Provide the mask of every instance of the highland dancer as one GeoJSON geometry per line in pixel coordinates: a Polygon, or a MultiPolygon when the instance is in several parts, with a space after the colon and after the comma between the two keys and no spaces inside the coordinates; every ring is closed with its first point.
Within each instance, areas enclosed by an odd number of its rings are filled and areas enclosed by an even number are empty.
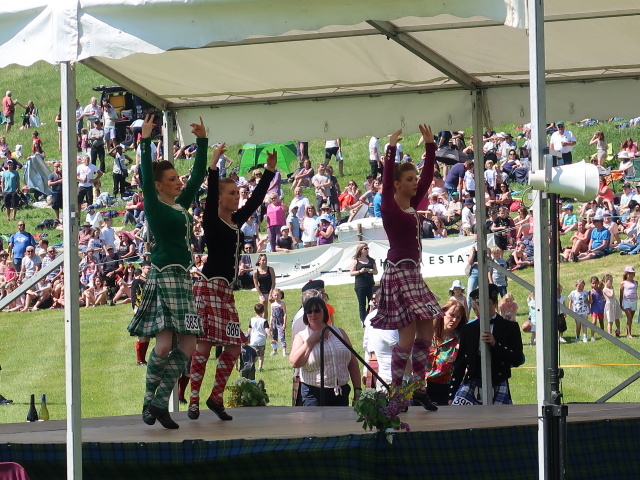
{"type": "Polygon", "coordinates": [[[224,350],[218,360],[213,389],[205,404],[222,420],[232,420],[231,416],[226,412],[223,403],[223,394],[226,384],[241,350],[241,345],[246,344],[247,339],[241,328],[235,304],[233,288],[237,280],[238,266],[243,244],[243,235],[240,228],[261,204],[274,177],[277,158],[275,151],[268,154],[266,169],[260,181],[250,197],[242,208],[238,209],[240,197],[238,188],[234,180],[230,178],[219,179],[217,161],[226,152],[225,143],[215,148],[208,176],[208,195],[203,220],[204,235],[209,254],[208,259],[202,270],[202,276],[195,282],[194,291],[198,312],[203,323],[204,334],[198,338],[197,348],[192,357],[191,366],[191,392],[188,418],[196,420],[199,416],[199,393],[212,347],[216,345],[224,346],[224,350]]]}
{"type": "MultiPolygon", "coordinates": [[[[416,210],[432,182],[435,159],[435,143],[431,128],[425,125],[419,125],[420,130],[425,140],[426,156],[421,176],[412,163],[395,164],[396,145],[400,139],[401,129],[391,135],[384,162],[382,203],[381,208],[384,228],[390,241],[387,259],[388,265],[383,274],[378,299],[378,310],[370,324],[375,328],[399,331],[399,342],[392,348],[392,386],[400,386],[410,355],[414,376],[424,380],[428,361],[428,356],[433,334],[433,320],[442,317],[443,313],[434,295],[426,285],[421,274],[421,223],[416,210]]],[[[428,410],[437,410],[436,406],[431,402],[425,390],[415,391],[414,398],[428,410]]]]}
{"type": "Polygon", "coordinates": [[[156,336],[156,344],[149,356],[146,377],[146,392],[143,405],[142,420],[152,426],[157,419],[165,428],[176,429],[180,426],[170,418],[168,403],[173,387],[183,371],[196,346],[196,337],[202,334],[202,328],[195,306],[189,269],[192,263],[190,241],[194,218],[187,211],[197,194],[206,172],[206,160],[207,142],[205,127],[200,117],[200,124],[191,124],[192,132],[197,138],[198,149],[190,178],[185,187],[173,165],[169,161],[151,162],[151,133],[154,126],[152,116],[147,115],[142,127],[141,154],[141,166],[143,177],[144,206],[149,227],[153,235],[155,244],[151,251],[151,270],[143,291],[141,303],[128,328],[130,334],[138,336],[156,336]],[[177,335],[178,347],[172,348],[173,334],[177,335]]]}

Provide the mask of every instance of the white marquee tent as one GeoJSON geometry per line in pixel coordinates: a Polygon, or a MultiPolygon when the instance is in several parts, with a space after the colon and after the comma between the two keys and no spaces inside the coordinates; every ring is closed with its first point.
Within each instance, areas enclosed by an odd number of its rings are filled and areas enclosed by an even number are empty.
{"type": "MultiPolygon", "coordinates": [[[[472,123],[472,103],[481,98],[485,123],[527,123],[532,115],[529,97],[529,48],[525,0],[452,0],[428,1],[406,0],[93,0],[27,0],[0,3],[0,68],[13,64],[29,65],[39,60],[61,64],[63,112],[69,112],[64,125],[66,166],[75,165],[72,133],[75,98],[74,62],[82,62],[164,110],[174,111],[180,132],[188,132],[188,124],[201,115],[216,139],[234,143],[383,135],[403,126],[405,133],[414,133],[418,123],[426,122],[438,128],[462,128],[472,123]]],[[[637,53],[640,42],[633,34],[640,15],[638,0],[565,0],[545,4],[546,65],[546,117],[574,121],[587,117],[638,116],[634,100],[640,75],[637,53]]],[[[79,391],[67,381],[69,478],[81,478],[79,391]]],[[[77,305],[65,312],[67,324],[67,363],[79,383],[79,335],[77,305]]],[[[66,215],[72,215],[75,177],[68,172],[66,215]]],[[[75,222],[65,222],[65,244],[75,246],[75,222]]],[[[74,268],[73,248],[67,248],[64,266],[74,268]]]]}
{"type": "MultiPolygon", "coordinates": [[[[414,133],[419,122],[427,121],[434,126],[464,128],[472,122],[470,90],[483,89],[485,116],[489,122],[529,122],[527,31],[523,28],[526,24],[524,0],[453,0],[437,2],[418,2],[414,0],[325,1],[201,0],[182,1],[160,0],[61,0],[54,2],[33,0],[0,7],[0,67],[13,63],[28,65],[40,59],[50,62],[81,61],[163,109],[175,110],[181,132],[189,132],[188,124],[201,115],[217,137],[230,143],[383,135],[401,126],[414,133]]],[[[632,35],[640,14],[640,5],[632,0],[567,0],[545,3],[547,106],[548,118],[570,120],[640,115],[630,100],[637,91],[640,65],[637,61],[639,41],[632,35]],[[616,96],[602,94],[616,90],[616,96]]]]}

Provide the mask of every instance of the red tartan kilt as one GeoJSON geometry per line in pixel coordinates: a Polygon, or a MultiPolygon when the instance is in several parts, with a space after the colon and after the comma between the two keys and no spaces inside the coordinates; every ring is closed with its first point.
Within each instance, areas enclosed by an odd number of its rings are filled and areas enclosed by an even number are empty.
{"type": "Polygon", "coordinates": [[[416,320],[433,320],[437,318],[442,318],[444,314],[434,294],[425,283],[420,270],[420,265],[410,260],[400,261],[397,265],[389,264],[383,273],[378,294],[378,312],[371,320],[371,325],[379,329],[390,330],[403,328],[416,320]]]}
{"type": "Polygon", "coordinates": [[[233,289],[224,279],[208,279],[201,277],[196,282],[194,286],[194,293],[197,310],[202,322],[204,333],[198,340],[209,341],[216,345],[242,345],[247,343],[248,339],[242,331],[237,310],[235,304],[233,289]]]}

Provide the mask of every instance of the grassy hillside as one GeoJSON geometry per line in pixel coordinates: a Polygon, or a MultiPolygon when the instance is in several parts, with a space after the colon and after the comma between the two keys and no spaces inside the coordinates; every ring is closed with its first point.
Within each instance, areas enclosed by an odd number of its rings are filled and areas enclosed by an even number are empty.
{"type": "MultiPolygon", "coordinates": [[[[64,349],[64,321],[62,311],[43,311],[32,313],[0,313],[0,393],[14,400],[14,404],[0,407],[0,423],[25,421],[30,393],[47,393],[51,419],[65,418],[64,349]]],[[[83,416],[88,417],[139,413],[143,391],[144,369],[135,365],[134,339],[125,331],[131,316],[130,305],[81,309],[82,341],[81,359],[83,416]]],[[[566,366],[563,390],[567,402],[591,402],[637,371],[638,360],[602,340],[592,343],[569,343],[560,347],[560,361],[566,366]]],[[[59,105],[59,75],[54,66],[38,64],[28,68],[14,67],[3,70],[4,88],[14,91],[14,97],[24,103],[32,98],[40,111],[40,117],[46,124],[39,128],[48,160],[59,158],[57,151],[57,130],[53,121],[59,105]]],[[[631,258],[614,255],[604,259],[578,264],[561,264],[559,277],[566,293],[572,290],[575,279],[612,273],[617,284],[621,281],[622,271],[631,258]]],[[[336,308],[337,324],[346,329],[353,343],[360,347],[362,334],[352,285],[329,287],[330,303],[336,308]]],[[[291,370],[286,359],[279,355],[266,359],[264,372],[256,377],[265,379],[272,405],[290,404],[291,370]]],[[[343,152],[345,159],[345,177],[340,180],[342,187],[349,178],[361,184],[369,168],[367,160],[367,139],[343,139],[343,152]]],[[[525,347],[526,364],[515,370],[511,385],[516,403],[535,403],[535,348],[525,347]]],[[[93,94],[92,86],[112,83],[79,64],[78,73],[78,99],[85,106],[93,94]]],[[[578,139],[574,158],[586,158],[596,150],[587,143],[598,126],[582,128],[569,126],[578,139]]],[[[19,213],[18,218],[25,219],[29,232],[40,233],[35,227],[42,219],[54,217],[50,209],[28,209],[19,213]]],[[[236,297],[241,319],[247,323],[258,296],[253,292],[239,292],[236,297]]],[[[637,139],[639,130],[616,130],[613,123],[603,125],[608,141],[617,144],[627,136],[637,139]]],[[[510,288],[520,306],[518,322],[526,320],[526,291],[513,283],[510,288]]],[[[454,277],[427,279],[432,289],[444,299],[454,277]]],[[[29,147],[31,132],[14,129],[7,137],[12,148],[17,142],[29,147]]],[[[314,164],[324,158],[324,139],[310,142],[310,155],[314,164]]],[[[632,386],[615,397],[615,401],[640,402],[640,393],[632,386]]],[[[405,152],[418,159],[421,152],[416,146],[417,135],[404,139],[405,152]]],[[[297,309],[299,299],[295,291],[286,291],[290,315],[297,309]]],[[[6,222],[0,215],[0,233],[15,232],[15,224],[6,222]]],[[[211,364],[203,385],[203,394],[213,383],[213,364],[211,364]]],[[[188,170],[190,162],[181,159],[176,166],[181,173],[188,170]]],[[[517,133],[514,125],[497,125],[496,130],[517,133]]],[[[521,271],[524,279],[533,284],[533,270],[521,271]]],[[[103,190],[111,191],[109,174],[104,176],[103,190]]],[[[637,337],[624,342],[636,348],[640,347],[637,337]]],[[[237,148],[231,147],[230,152],[237,165],[237,148]]],[[[60,232],[48,232],[55,243],[60,232]]],[[[292,197],[289,189],[285,188],[287,202],[292,197]]],[[[523,333],[523,342],[529,344],[529,335],[523,333]]],[[[569,333],[575,329],[573,322],[569,321],[569,333]]]]}

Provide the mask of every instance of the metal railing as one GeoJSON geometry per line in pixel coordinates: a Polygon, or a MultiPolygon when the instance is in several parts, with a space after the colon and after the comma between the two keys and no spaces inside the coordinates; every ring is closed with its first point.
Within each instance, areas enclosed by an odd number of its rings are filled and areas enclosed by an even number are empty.
{"type": "Polygon", "coordinates": [[[351,345],[349,345],[331,325],[325,325],[321,331],[320,344],[320,375],[321,379],[320,406],[324,406],[325,385],[324,376],[324,349],[325,333],[327,330],[331,333],[356,357],[359,362],[363,364],[382,385],[389,391],[390,387],[366,361],[355,351],[351,345]]]}

